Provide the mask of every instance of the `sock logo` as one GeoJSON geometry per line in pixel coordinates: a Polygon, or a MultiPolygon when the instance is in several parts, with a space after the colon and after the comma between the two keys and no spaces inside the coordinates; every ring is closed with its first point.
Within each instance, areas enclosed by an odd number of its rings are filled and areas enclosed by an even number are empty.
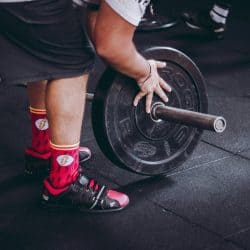
{"type": "Polygon", "coordinates": [[[66,167],[72,164],[74,160],[74,158],[72,156],[68,155],[62,155],[58,156],[56,160],[57,160],[58,164],[61,166],[66,167]]]}
{"type": "Polygon", "coordinates": [[[48,129],[49,126],[48,121],[45,117],[45,119],[40,119],[36,120],[35,124],[38,129],[40,130],[44,130],[48,129]]]}

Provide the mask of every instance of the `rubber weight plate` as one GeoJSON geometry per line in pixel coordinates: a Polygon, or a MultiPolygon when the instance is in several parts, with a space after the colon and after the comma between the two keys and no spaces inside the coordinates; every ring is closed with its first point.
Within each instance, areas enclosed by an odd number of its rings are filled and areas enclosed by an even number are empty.
{"type": "MultiPolygon", "coordinates": [[[[186,160],[191,154],[195,148],[202,134],[202,130],[184,125],[163,121],[153,121],[150,115],[145,112],[145,100],[141,101],[136,108],[133,105],[133,100],[138,90],[138,88],[134,80],[123,75],[109,68],[104,73],[97,87],[94,98],[92,108],[92,120],[95,137],[100,147],[106,156],[115,164],[121,167],[135,172],[140,174],[151,175],[158,175],[166,173],[176,168],[186,160]]],[[[169,106],[177,107],[200,112],[207,113],[207,94],[204,81],[200,71],[191,59],[181,52],[172,48],[162,47],[157,47],[146,50],[143,54],[146,58],[164,61],[168,64],[164,69],[159,70],[160,75],[171,85],[172,91],[169,97],[169,106]]],[[[153,103],[161,101],[156,95],[153,103]]]]}

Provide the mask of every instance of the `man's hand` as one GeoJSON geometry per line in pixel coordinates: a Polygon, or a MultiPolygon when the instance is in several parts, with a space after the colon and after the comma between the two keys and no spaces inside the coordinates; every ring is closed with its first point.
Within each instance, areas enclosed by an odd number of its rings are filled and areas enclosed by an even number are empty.
{"type": "Polygon", "coordinates": [[[164,68],[167,64],[164,62],[152,60],[148,60],[148,61],[150,68],[149,75],[144,79],[139,79],[137,82],[140,89],[139,93],[136,96],[133,103],[135,107],[136,106],[137,106],[140,100],[145,96],[146,96],[146,112],[150,114],[151,105],[154,93],[158,95],[164,102],[168,102],[168,98],[164,91],[171,92],[171,87],[160,77],[158,73],[157,68],[164,68]]]}

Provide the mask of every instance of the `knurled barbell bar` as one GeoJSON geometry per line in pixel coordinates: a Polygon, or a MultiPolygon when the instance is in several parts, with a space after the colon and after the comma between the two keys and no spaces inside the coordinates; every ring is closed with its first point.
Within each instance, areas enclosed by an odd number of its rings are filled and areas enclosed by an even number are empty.
{"type": "MultiPolygon", "coordinates": [[[[178,108],[170,107],[161,102],[156,102],[152,105],[151,109],[150,116],[153,121],[158,122],[163,121],[161,120],[167,121],[184,124],[186,125],[195,127],[200,128],[205,130],[209,130],[214,132],[221,133],[226,129],[226,121],[224,117],[201,113],[183,109],[178,108]]],[[[89,101],[93,101],[94,97],[94,93],[86,93],[86,99],[89,101]]]]}

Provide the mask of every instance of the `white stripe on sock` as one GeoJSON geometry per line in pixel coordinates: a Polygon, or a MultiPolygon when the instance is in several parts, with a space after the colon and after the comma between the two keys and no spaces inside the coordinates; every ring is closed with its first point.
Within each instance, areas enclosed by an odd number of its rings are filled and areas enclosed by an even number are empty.
{"type": "Polygon", "coordinates": [[[226,22],[226,18],[224,17],[222,17],[214,12],[212,9],[210,12],[211,19],[212,18],[215,22],[225,24],[226,22]]]}
{"type": "Polygon", "coordinates": [[[213,9],[214,11],[221,15],[225,17],[227,17],[229,13],[229,10],[227,9],[225,9],[215,4],[214,3],[213,9]]]}

